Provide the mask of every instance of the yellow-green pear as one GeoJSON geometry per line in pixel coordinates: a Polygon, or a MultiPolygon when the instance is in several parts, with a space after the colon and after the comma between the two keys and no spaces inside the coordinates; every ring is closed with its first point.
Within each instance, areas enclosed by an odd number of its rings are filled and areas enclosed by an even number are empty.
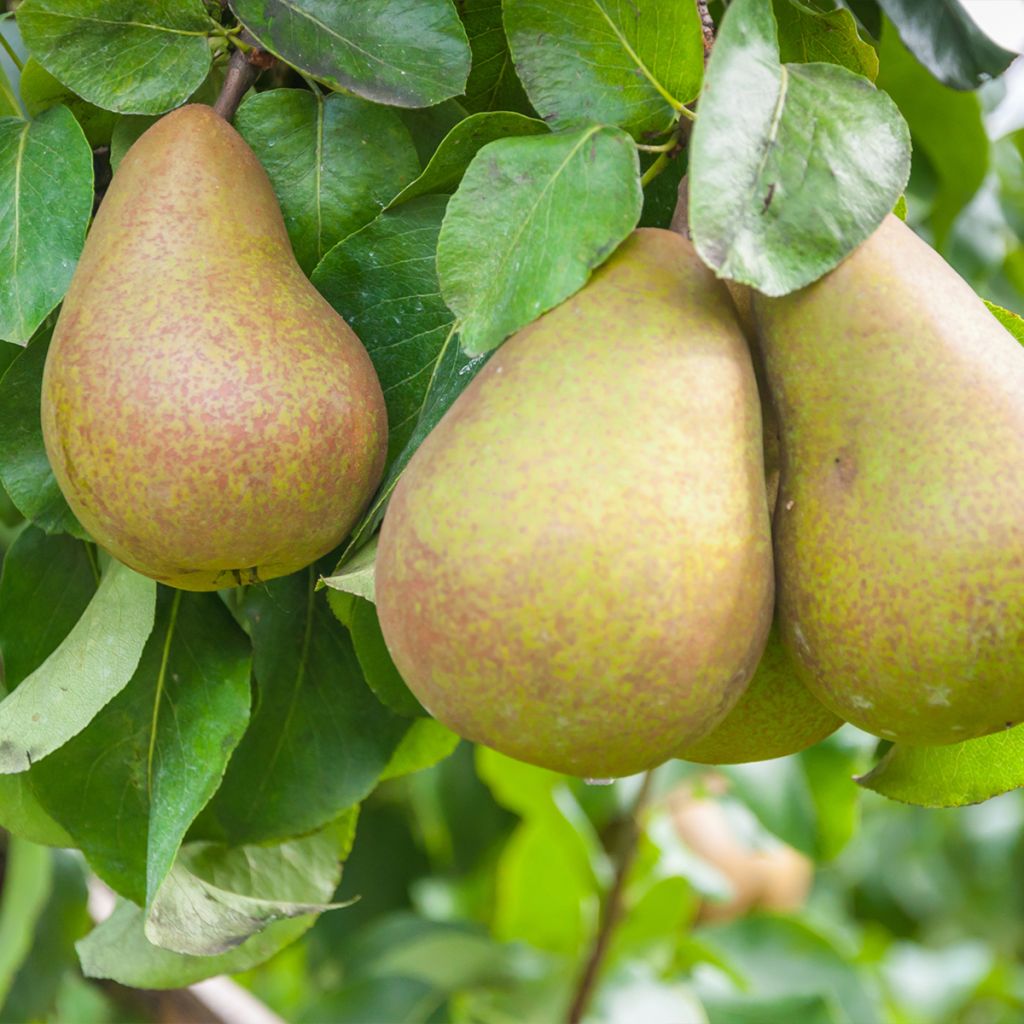
{"type": "Polygon", "coordinates": [[[168,114],[146,132],[124,158],[100,207],[62,309],[46,360],[41,415],[47,454],[67,502],[93,537],[127,565],[164,583],[195,591],[264,580],[298,570],[339,544],[379,483],[386,450],[386,414],[381,389],[369,357],[354,333],[310,285],[293,257],[282,217],[266,173],[238,133],[207,106],[192,105],[168,114]]]}
{"type": "Polygon", "coordinates": [[[770,389],[781,426],[782,474],[774,527],[779,619],[785,643],[806,684],[833,711],[869,732],[906,743],[943,744],[989,733],[1024,721],[1024,352],[956,273],[900,220],[890,215],[878,230],[834,270],[812,286],[777,300],[755,295],[754,304],[770,389]]]}
{"type": "Polygon", "coordinates": [[[740,697],[762,651],[770,619],[773,587],[757,392],[750,356],[726,292],[684,239],[672,231],[646,229],[635,232],[573,297],[512,337],[498,350],[417,451],[395,489],[383,525],[376,563],[376,596],[384,638],[404,679],[429,712],[462,735],[539,766],[590,778],[618,777],[652,767],[713,729],[740,697]]]}

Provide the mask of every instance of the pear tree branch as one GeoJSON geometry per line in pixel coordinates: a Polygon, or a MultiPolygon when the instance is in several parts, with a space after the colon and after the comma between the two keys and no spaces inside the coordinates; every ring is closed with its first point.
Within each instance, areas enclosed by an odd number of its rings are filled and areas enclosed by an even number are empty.
{"type": "Polygon", "coordinates": [[[259,48],[258,41],[244,30],[239,38],[246,45],[246,49],[239,48],[232,53],[221,91],[213,107],[214,111],[227,121],[231,121],[244,95],[255,82],[263,70],[272,66],[275,60],[272,54],[259,48]]]}
{"type": "Polygon", "coordinates": [[[715,26],[708,9],[709,5],[709,0],[696,0],[703,33],[704,59],[706,65],[710,55],[715,37],[715,26]]]}
{"type": "Polygon", "coordinates": [[[593,994],[615,930],[623,912],[623,899],[628,876],[636,856],[641,830],[639,818],[650,797],[653,769],[645,773],[626,822],[617,853],[614,879],[604,904],[597,935],[579,980],[566,1020],[566,1024],[580,1024],[593,994]]]}

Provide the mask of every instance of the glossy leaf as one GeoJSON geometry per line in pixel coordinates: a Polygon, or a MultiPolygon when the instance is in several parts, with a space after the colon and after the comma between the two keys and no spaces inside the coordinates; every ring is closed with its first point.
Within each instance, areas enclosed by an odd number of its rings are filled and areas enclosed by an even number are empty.
{"type": "Polygon", "coordinates": [[[88,727],[32,771],[33,786],[45,808],[71,834],[98,874],[120,893],[143,905],[151,903],[169,870],[186,830],[216,789],[248,721],[250,657],[248,641],[217,596],[160,589],[155,624],[132,680],[93,720],[88,727]]]}
{"type": "Polygon", "coordinates": [[[33,118],[59,104],[64,104],[69,108],[82,128],[91,147],[96,147],[109,144],[117,114],[103,110],[83,100],[46,70],[37,60],[31,58],[25,62],[19,82],[20,93],[28,115],[33,118]]]}
{"type": "Polygon", "coordinates": [[[417,197],[450,192],[456,187],[476,153],[489,142],[508,137],[547,134],[548,130],[544,122],[515,113],[494,112],[473,114],[456,124],[441,142],[421,174],[392,199],[389,206],[393,207],[417,197]]]}
{"type": "Polygon", "coordinates": [[[573,3],[552,4],[537,0],[503,0],[504,22],[517,72],[535,109],[556,129],[576,128],[596,123],[620,126],[639,138],[664,134],[675,123],[677,108],[697,97],[704,67],[703,35],[696,4],[669,0],[583,0],[573,3]]]}
{"type": "Polygon", "coordinates": [[[200,823],[202,836],[225,838],[233,844],[296,836],[320,828],[369,795],[408,726],[408,721],[385,709],[366,686],[348,634],[332,615],[322,595],[315,593],[312,569],[248,590],[240,610],[251,632],[258,697],[250,726],[229,765],[224,782],[200,823]]]}
{"type": "Polygon", "coordinates": [[[324,97],[300,89],[279,89],[253,94],[239,107],[234,124],[266,168],[281,206],[295,256],[308,275],[332,246],[376,217],[389,200],[419,174],[419,160],[408,130],[394,111],[353,97],[335,93],[324,97]]]}
{"type": "Polygon", "coordinates": [[[967,12],[959,0],[931,0],[925,5],[916,0],[878,0],[879,5],[898,30],[903,42],[915,56],[938,80],[955,89],[971,90],[1004,72],[1016,55],[1000,46],[987,36],[967,12]]]}
{"type": "Polygon", "coordinates": [[[5,282],[0,292],[0,338],[24,345],[66,292],[85,239],[93,202],[93,165],[91,149],[74,115],[65,106],[57,106],[30,122],[14,118],[0,118],[0,278],[5,282]]]}
{"type": "Polygon", "coordinates": [[[907,51],[890,23],[886,22],[883,28],[880,50],[881,68],[878,84],[895,100],[909,125],[915,147],[927,156],[938,178],[938,185],[929,217],[936,245],[940,248],[944,246],[955,219],[981,186],[990,165],[990,147],[983,120],[980,101],[976,95],[956,91],[941,84],[907,51]]]}
{"type": "Polygon", "coordinates": [[[200,84],[210,68],[211,54],[206,35],[217,26],[206,14],[201,0],[151,0],[142,8],[133,0],[25,0],[18,10],[18,25],[33,56],[52,74],[86,101],[104,109],[127,113],[160,114],[182,103],[200,84]]]}
{"type": "Polygon", "coordinates": [[[389,415],[389,462],[395,459],[407,444],[418,421],[433,380],[434,368],[452,330],[453,316],[440,295],[435,264],[438,234],[446,205],[445,197],[426,197],[381,215],[364,229],[344,240],[328,254],[312,276],[313,283],[359,336],[371,356],[380,379],[389,415]]]}
{"type": "Polygon", "coordinates": [[[66,532],[85,538],[85,532],[68,506],[52,472],[45,450],[40,419],[42,378],[51,332],[44,328],[17,357],[0,379],[0,482],[21,514],[48,533],[66,532]]]}
{"type": "Polygon", "coordinates": [[[458,7],[472,51],[472,66],[467,83],[463,103],[469,112],[494,111],[514,111],[529,115],[532,110],[514,67],[503,25],[501,0],[459,0],[458,7]]]}
{"type": "Polygon", "coordinates": [[[460,737],[432,718],[418,718],[410,725],[381,776],[382,781],[414,773],[433,766],[453,753],[460,741],[460,737]]]}
{"type": "Polygon", "coordinates": [[[860,38],[853,16],[848,10],[820,11],[799,0],[774,0],[773,8],[777,23],[781,59],[783,63],[801,63],[824,62],[842,66],[873,81],[878,76],[879,58],[872,46],[860,38]]]}
{"type": "Polygon", "coordinates": [[[1024,787],[1024,726],[960,743],[937,747],[909,746],[898,743],[891,747],[876,766],[857,780],[859,784],[891,799],[926,807],[956,807],[981,802],[999,794],[1024,787]]]}
{"type": "Polygon", "coordinates": [[[859,76],[834,64],[780,64],[770,0],[735,0],[723,21],[713,51],[699,117],[691,138],[689,224],[698,253],[716,273],[777,297],[797,289],[825,274],[874,231],[905,188],[911,164],[908,128],[890,98],[859,76]]]}
{"type": "Polygon", "coordinates": [[[127,685],[136,668],[153,625],[155,586],[154,582],[113,561],[82,617],[53,653],[0,704],[0,773],[23,772],[81,732],[105,705],[127,685]]]}
{"type": "Polygon", "coordinates": [[[289,63],[332,86],[340,86],[374,102],[403,107],[426,107],[463,93],[470,66],[470,52],[466,34],[450,0],[419,0],[396,3],[392,0],[346,0],[340,4],[330,0],[231,0],[231,7],[246,27],[270,50],[289,63]]]}
{"type": "Polygon", "coordinates": [[[636,148],[622,130],[596,126],[557,135],[502,139],[484,146],[475,156],[448,206],[438,241],[437,264],[443,298],[458,318],[463,349],[469,354],[481,354],[496,348],[504,338],[573,294],[586,282],[592,270],[606,259],[637,223],[642,205],[636,148]]]}
{"type": "Polygon", "coordinates": [[[388,651],[373,602],[356,597],[351,616],[350,631],[355,651],[367,683],[379,700],[395,713],[407,717],[419,717],[427,714],[401,676],[388,651]]]}
{"type": "MultiPolygon", "coordinates": [[[[88,977],[113,979],[126,986],[150,989],[178,988],[221,973],[242,971],[264,961],[308,931],[316,919],[313,915],[275,921],[230,951],[213,956],[190,956],[158,947],[146,938],[144,910],[126,901],[119,901],[114,913],[77,945],[83,971],[88,977]]],[[[303,894],[312,902],[329,901],[341,875],[340,857],[346,856],[350,835],[339,836],[338,826],[332,826],[309,836],[274,848],[263,847],[262,863],[288,861],[303,894]]],[[[247,889],[241,870],[250,847],[237,850],[217,847],[212,851],[221,864],[210,863],[210,856],[204,858],[203,871],[209,871],[214,885],[224,870],[231,876],[234,891],[243,896],[258,889],[247,889]]],[[[262,870],[252,879],[261,889],[267,881],[262,870]]]]}

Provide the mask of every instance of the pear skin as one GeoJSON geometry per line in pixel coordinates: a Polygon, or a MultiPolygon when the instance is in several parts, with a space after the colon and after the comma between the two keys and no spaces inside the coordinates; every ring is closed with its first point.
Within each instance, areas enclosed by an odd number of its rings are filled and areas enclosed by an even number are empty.
{"type": "Polygon", "coordinates": [[[431,714],[464,736],[536,765],[588,778],[618,778],[656,765],[713,728],[739,699],[760,656],[771,616],[773,585],[757,391],[749,353],[724,287],[700,261],[690,243],[671,231],[645,228],[634,233],[573,297],[512,337],[495,353],[415,454],[393,493],[383,524],[375,568],[378,611],[386,643],[405,681],[431,714]]]}
{"type": "Polygon", "coordinates": [[[164,116],[135,143],[119,167],[90,232],[53,336],[43,379],[42,420],[47,452],[60,487],[80,521],[97,541],[129,566],[166,584],[190,590],[206,590],[269,579],[300,569],[336,546],[350,529],[380,480],[386,451],[386,410],[376,373],[358,338],[312,287],[295,262],[278,205],[266,174],[238,133],[208,107],[193,104],[164,116]]]}
{"type": "Polygon", "coordinates": [[[779,300],[753,297],[770,390],[781,425],[782,473],[774,527],[779,620],[787,648],[805,684],[836,714],[877,735],[911,744],[948,744],[1010,727],[1024,716],[1024,351],[956,273],[893,215],[827,277],[779,300]]]}

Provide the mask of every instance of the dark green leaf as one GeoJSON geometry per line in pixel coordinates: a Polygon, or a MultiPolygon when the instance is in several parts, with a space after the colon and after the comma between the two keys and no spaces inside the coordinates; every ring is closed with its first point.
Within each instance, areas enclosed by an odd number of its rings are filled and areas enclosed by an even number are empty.
{"type": "Polygon", "coordinates": [[[93,720],[87,728],[31,771],[33,786],[45,808],[71,834],[99,875],[119,892],[141,904],[150,903],[165,878],[187,828],[215,791],[249,718],[249,643],[216,596],[160,589],[156,622],[131,681],[93,720]]]}
{"type": "Polygon", "coordinates": [[[83,100],[49,73],[33,57],[25,63],[21,76],[19,86],[23,102],[30,117],[34,117],[59,104],[64,104],[70,109],[81,126],[91,147],[96,147],[109,144],[116,117],[114,113],[99,108],[83,100]]]}
{"type": "Polygon", "coordinates": [[[878,74],[879,59],[873,47],[860,38],[854,18],[849,11],[841,9],[827,12],[814,10],[798,0],[774,0],[773,7],[777,22],[781,59],[783,63],[801,63],[824,62],[839,65],[874,81],[878,74]]]}
{"type": "Polygon", "coordinates": [[[27,349],[21,352],[0,379],[0,479],[6,492],[21,513],[47,533],[66,532],[85,538],[85,533],[65,501],[51,469],[44,446],[40,416],[42,377],[51,331],[45,328],[40,330],[27,349]]]}
{"type": "Polygon", "coordinates": [[[637,152],[627,134],[615,128],[594,126],[576,131],[547,136],[502,139],[484,146],[476,155],[449,203],[438,241],[437,265],[443,298],[459,319],[463,349],[471,355],[492,351],[504,338],[576,292],[636,225],[642,205],[637,152]]]}
{"type": "Polygon", "coordinates": [[[422,166],[427,163],[442,140],[458,122],[468,116],[468,111],[454,98],[431,107],[418,109],[400,109],[397,112],[411,133],[422,166]]]}
{"type": "MultiPolygon", "coordinates": [[[[277,920],[230,951],[214,956],[189,956],[158,947],[146,938],[144,910],[126,901],[120,901],[112,915],[77,945],[85,976],[113,979],[131,987],[153,989],[178,988],[221,973],[242,971],[264,961],[301,936],[314,924],[314,915],[277,920]]],[[[251,848],[199,847],[203,876],[217,886],[226,872],[237,895],[256,894],[269,882],[263,870],[256,872],[250,884],[243,875],[247,856],[252,851],[260,866],[289,864],[288,892],[301,895],[310,902],[329,901],[341,875],[339,857],[346,857],[351,835],[342,835],[343,845],[339,848],[339,826],[333,825],[310,836],[272,848],[251,848]]]]}
{"type": "Polygon", "coordinates": [[[70,633],[50,656],[0,703],[0,773],[24,772],[81,732],[114,696],[124,689],[133,674],[153,626],[155,583],[116,562],[112,562],[93,599],[70,633]]]}
{"type": "Polygon", "coordinates": [[[368,223],[419,171],[419,159],[408,131],[396,112],[351,96],[334,93],[325,98],[308,90],[278,89],[251,95],[238,109],[234,125],[254,150],[272,181],[298,262],[308,275],[335,243],[368,223]]]}
{"type": "Polygon", "coordinates": [[[93,560],[85,543],[64,535],[48,535],[29,525],[20,534],[5,556],[0,584],[0,653],[2,660],[4,685],[9,692],[44,662],[68,634],[82,615],[95,593],[98,581],[93,560]]]}
{"type": "Polygon", "coordinates": [[[895,100],[908,123],[915,147],[927,156],[938,177],[938,185],[930,215],[936,245],[941,248],[945,243],[955,218],[981,186],[990,165],[990,147],[983,121],[980,101],[976,95],[958,92],[941,84],[918,63],[902,44],[891,23],[885,21],[880,49],[881,67],[878,83],[895,100]]]}
{"type": "Polygon", "coordinates": [[[541,121],[515,113],[496,112],[474,114],[457,123],[439,145],[421,174],[392,199],[389,206],[393,207],[414,198],[434,194],[451,192],[457,185],[478,150],[488,143],[505,137],[547,134],[547,126],[541,121]]]}
{"type": "Polygon", "coordinates": [[[211,66],[211,53],[206,36],[216,26],[205,12],[201,0],[151,0],[141,7],[136,0],[26,0],[18,9],[18,23],[28,48],[43,67],[88,102],[108,110],[129,113],[160,114],[180,104],[199,86],[211,66]]]}
{"type": "Polygon", "coordinates": [[[65,106],[57,106],[29,123],[16,118],[0,118],[0,278],[5,283],[0,292],[0,338],[24,345],[65,293],[85,239],[93,202],[93,163],[91,149],[75,117],[65,106]]]}
{"type": "Polygon", "coordinates": [[[0,894],[0,1007],[6,1001],[16,973],[31,950],[35,929],[52,889],[52,859],[50,850],[16,837],[12,837],[8,840],[4,864],[3,885],[0,894]]]}
{"type": "Polygon", "coordinates": [[[294,66],[331,85],[343,87],[373,102],[406,107],[426,107],[463,93],[470,66],[470,52],[466,34],[450,0],[419,0],[411,4],[396,4],[391,0],[367,0],[339,5],[330,0],[231,0],[231,7],[247,28],[270,50],[294,66]]]}
{"type": "Polygon", "coordinates": [[[1004,72],[1016,55],[995,43],[977,25],[958,0],[930,0],[926,5],[917,0],[878,0],[879,5],[896,27],[904,43],[915,56],[938,80],[955,89],[971,90],[1004,72]]]}
{"type": "Polygon", "coordinates": [[[501,0],[461,0],[457,5],[470,43],[472,54],[472,65],[463,100],[465,106],[470,112],[493,111],[515,111],[525,114],[533,114],[528,100],[514,68],[503,26],[501,0]]]}
{"type": "Polygon", "coordinates": [[[204,835],[224,837],[233,843],[256,842],[304,834],[333,820],[372,791],[409,722],[385,709],[367,688],[348,635],[313,588],[313,569],[247,591],[241,610],[252,634],[258,695],[252,722],[228,769],[224,782],[199,824],[204,835]]]}
{"type": "Polygon", "coordinates": [[[409,717],[418,717],[426,714],[422,706],[404,681],[389,654],[378,619],[375,606],[371,601],[356,597],[352,612],[350,630],[355,651],[367,683],[382,703],[397,714],[409,717]]]}
{"type": "Polygon", "coordinates": [[[787,294],[822,276],[872,233],[893,206],[908,180],[910,165],[909,131],[892,100],[863,78],[833,64],[780,64],[770,0],[734,0],[721,26],[712,55],[698,120],[691,137],[689,223],[700,256],[720,276],[733,279],[773,296],[787,294]]]}
{"type": "Polygon", "coordinates": [[[360,231],[335,246],[312,275],[314,284],[357,333],[371,356],[381,382],[389,414],[389,461],[402,451],[415,428],[430,389],[437,360],[452,330],[453,316],[440,296],[435,265],[438,234],[446,205],[444,197],[426,197],[383,214],[360,231]]]}
{"type": "Polygon", "coordinates": [[[618,125],[638,138],[663,134],[673,126],[679,107],[695,98],[700,89],[704,64],[703,37],[696,3],[673,0],[583,0],[577,3],[550,4],[539,0],[503,0],[504,21],[510,47],[519,76],[534,107],[556,129],[576,128],[595,123],[618,125]]]}
{"type": "Polygon", "coordinates": [[[938,747],[908,746],[898,743],[891,747],[876,766],[857,780],[863,786],[892,799],[927,807],[956,807],[981,802],[999,794],[1024,786],[1024,726],[960,743],[938,747]]]}

